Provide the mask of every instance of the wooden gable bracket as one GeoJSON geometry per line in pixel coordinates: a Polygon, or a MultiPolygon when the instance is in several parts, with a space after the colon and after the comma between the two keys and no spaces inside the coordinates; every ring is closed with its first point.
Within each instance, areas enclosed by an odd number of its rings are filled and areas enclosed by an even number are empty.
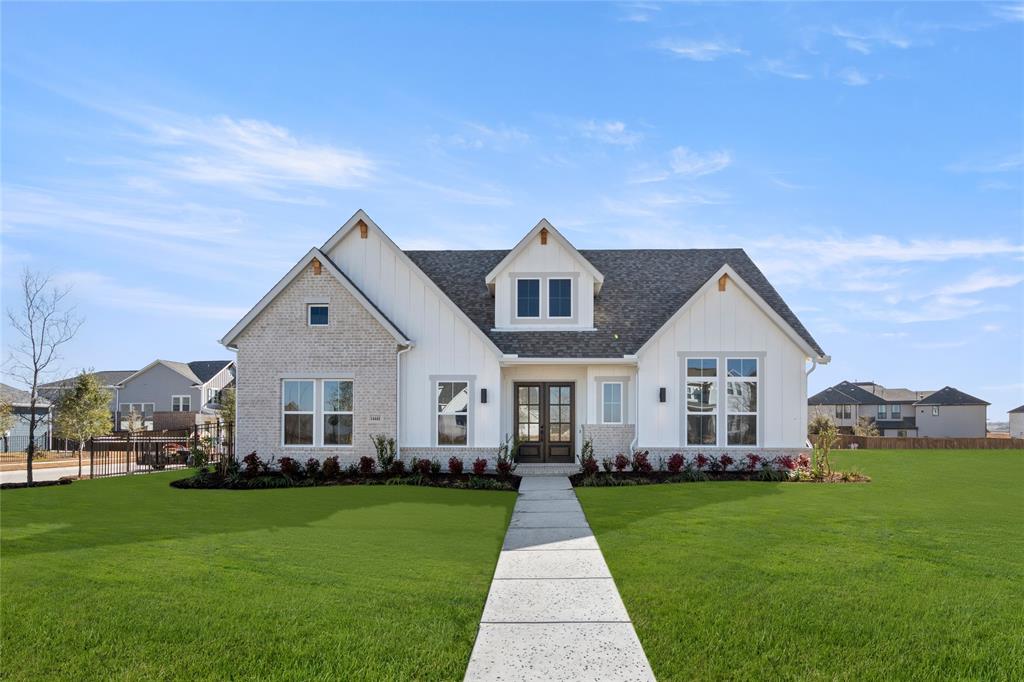
{"type": "Polygon", "coordinates": [[[313,258],[311,261],[312,270],[314,275],[320,275],[322,266],[321,262],[317,258],[313,258]]]}
{"type": "Polygon", "coordinates": [[[542,228],[540,232],[540,241],[541,245],[547,245],[548,239],[548,232],[547,228],[542,228]]]}
{"type": "Polygon", "coordinates": [[[357,223],[360,233],[360,239],[368,239],[368,224],[364,220],[360,219],[357,223]]]}
{"type": "Polygon", "coordinates": [[[728,279],[728,274],[722,274],[718,280],[718,288],[719,292],[723,292],[726,290],[726,286],[728,279]]]}

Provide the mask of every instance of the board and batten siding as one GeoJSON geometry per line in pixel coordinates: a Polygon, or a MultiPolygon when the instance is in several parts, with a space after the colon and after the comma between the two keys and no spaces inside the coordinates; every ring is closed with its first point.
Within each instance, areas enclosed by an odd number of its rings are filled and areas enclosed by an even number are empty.
{"type": "MultiPolygon", "coordinates": [[[[369,229],[366,238],[362,238],[358,230],[351,230],[326,254],[415,345],[401,356],[401,440],[403,448],[434,447],[436,425],[434,385],[431,376],[470,376],[473,384],[471,442],[468,447],[496,447],[500,437],[500,404],[497,398],[501,387],[501,378],[497,351],[479,330],[460,314],[427,277],[375,229],[369,229]],[[487,389],[492,398],[486,405],[480,402],[480,389],[487,389]]],[[[383,388],[393,394],[394,387],[383,388]]]]}
{"type": "Polygon", "coordinates": [[[172,395],[190,395],[191,406],[190,411],[198,411],[202,405],[200,388],[193,386],[193,382],[174,370],[162,364],[157,364],[120,387],[117,398],[121,404],[132,403],[154,403],[154,412],[170,412],[172,408],[172,395]]]}
{"type": "Polygon", "coordinates": [[[681,315],[652,339],[638,356],[639,408],[639,446],[646,448],[679,448],[685,443],[685,421],[683,417],[684,391],[681,378],[681,354],[706,352],[715,355],[723,353],[764,353],[764,360],[759,369],[762,401],[759,418],[763,421],[763,440],[758,447],[773,448],[799,448],[804,446],[806,437],[807,403],[806,353],[731,280],[723,292],[712,286],[696,296],[681,315]],[[667,388],[667,400],[662,404],[658,399],[659,387],[667,388]]]}
{"type": "MultiPolygon", "coordinates": [[[[543,246],[537,236],[495,276],[495,324],[499,329],[527,325],[546,325],[550,326],[592,328],[594,312],[594,277],[582,265],[577,254],[565,248],[557,239],[551,238],[543,246]],[[519,320],[514,318],[513,309],[515,278],[519,276],[529,277],[535,275],[543,277],[565,275],[573,279],[573,321],[561,320],[546,320],[542,309],[542,319],[519,320]]],[[[541,285],[542,305],[546,298],[546,286],[542,280],[541,285]]]]}

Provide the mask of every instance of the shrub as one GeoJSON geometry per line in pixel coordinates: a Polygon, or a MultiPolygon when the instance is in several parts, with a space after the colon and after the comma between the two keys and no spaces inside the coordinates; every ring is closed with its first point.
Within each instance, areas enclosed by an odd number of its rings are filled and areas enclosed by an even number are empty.
{"type": "Polygon", "coordinates": [[[300,464],[295,458],[285,456],[287,457],[282,457],[279,463],[279,469],[282,474],[290,478],[296,478],[301,470],[300,464]]]}
{"type": "Polygon", "coordinates": [[[406,466],[404,461],[396,459],[391,464],[387,472],[394,476],[404,476],[406,473],[406,466]]]}
{"type": "Polygon", "coordinates": [[[259,473],[262,466],[262,461],[255,451],[254,451],[243,458],[243,472],[246,478],[253,478],[259,473]]]}
{"type": "Polygon", "coordinates": [[[507,478],[514,470],[516,465],[509,459],[501,459],[496,462],[496,469],[500,477],[507,478]]]}
{"type": "Polygon", "coordinates": [[[623,472],[630,463],[629,459],[624,455],[624,454],[620,453],[615,456],[614,461],[614,467],[617,472],[623,472]]]}
{"type": "Polygon", "coordinates": [[[606,473],[611,473],[613,469],[613,460],[609,458],[603,458],[601,464],[602,467],[606,473]]]}
{"type": "Polygon", "coordinates": [[[359,466],[354,463],[349,463],[345,469],[345,475],[350,478],[353,478],[359,475],[360,471],[359,466]]]}
{"type": "Polygon", "coordinates": [[[325,459],[322,466],[322,474],[325,479],[332,480],[338,478],[341,472],[338,457],[336,456],[332,456],[325,459]]]}
{"type": "Polygon", "coordinates": [[[835,424],[831,417],[824,415],[816,415],[810,422],[808,426],[808,435],[817,435],[822,431],[830,428],[835,429],[835,424]]]}
{"type": "Polygon", "coordinates": [[[488,461],[484,458],[476,458],[473,463],[472,468],[474,475],[480,476],[484,475],[487,469],[488,465],[488,461]]]}
{"type": "Polygon", "coordinates": [[[518,448],[518,439],[513,440],[512,437],[506,434],[504,441],[499,445],[496,456],[496,469],[499,475],[503,478],[508,477],[516,468],[516,464],[514,458],[518,448]]]}
{"type": "Polygon", "coordinates": [[[305,464],[305,476],[311,479],[315,479],[319,477],[321,469],[321,463],[316,457],[310,457],[305,464]]]}
{"type": "Polygon", "coordinates": [[[452,456],[448,461],[448,470],[450,474],[457,476],[462,475],[464,466],[462,459],[456,456],[452,456]]]}
{"type": "Polygon", "coordinates": [[[650,473],[653,468],[649,461],[649,455],[648,451],[638,451],[634,451],[630,464],[632,471],[639,473],[650,473]]]}
{"type": "Polygon", "coordinates": [[[592,476],[598,472],[599,467],[593,452],[593,448],[592,439],[588,438],[584,440],[579,458],[582,473],[587,476],[592,476]]]}
{"type": "Polygon", "coordinates": [[[429,473],[433,476],[439,475],[441,470],[441,462],[435,458],[430,461],[429,473]]]}
{"type": "Polygon", "coordinates": [[[783,455],[775,458],[773,462],[777,468],[791,471],[797,468],[797,464],[793,457],[789,455],[783,455]]]}
{"type": "Polygon", "coordinates": [[[700,471],[707,467],[709,463],[709,458],[702,453],[698,453],[694,461],[695,464],[698,471],[700,471]]]}
{"type": "Polygon", "coordinates": [[[422,475],[429,475],[431,471],[431,461],[425,458],[421,458],[416,460],[414,466],[414,470],[422,475]]]}
{"type": "Polygon", "coordinates": [[[805,470],[811,468],[811,459],[806,453],[802,453],[797,457],[796,464],[796,468],[805,470]]]}
{"type": "Polygon", "coordinates": [[[358,465],[358,470],[361,475],[369,475],[373,474],[376,468],[376,462],[374,458],[367,456],[361,456],[358,465]]]}
{"type": "Polygon", "coordinates": [[[667,462],[667,470],[671,473],[679,473],[683,468],[685,464],[685,457],[679,453],[675,453],[670,456],[667,462]]]}
{"type": "Polygon", "coordinates": [[[724,454],[719,457],[719,462],[721,466],[722,472],[727,471],[729,467],[733,464],[735,460],[728,454],[724,454]]]}
{"type": "Polygon", "coordinates": [[[746,460],[746,470],[751,473],[755,471],[762,460],[760,456],[754,453],[748,453],[745,458],[746,460]]]}
{"type": "Polygon", "coordinates": [[[377,463],[382,472],[389,472],[396,457],[397,444],[394,438],[390,438],[385,434],[370,435],[376,453],[377,463]]]}

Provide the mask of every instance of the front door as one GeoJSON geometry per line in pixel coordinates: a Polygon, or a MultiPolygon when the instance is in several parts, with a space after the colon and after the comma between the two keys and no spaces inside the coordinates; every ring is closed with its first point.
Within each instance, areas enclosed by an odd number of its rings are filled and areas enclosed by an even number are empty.
{"type": "Polygon", "coordinates": [[[574,383],[523,382],[514,384],[514,426],[519,442],[517,462],[537,462],[570,463],[574,461],[574,383]]]}

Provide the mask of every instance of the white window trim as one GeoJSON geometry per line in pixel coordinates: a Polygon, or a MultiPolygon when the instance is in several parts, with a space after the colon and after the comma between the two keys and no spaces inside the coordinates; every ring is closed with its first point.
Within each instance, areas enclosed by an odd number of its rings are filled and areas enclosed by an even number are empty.
{"type": "Polygon", "coordinates": [[[306,303],[306,321],[308,327],[326,327],[330,326],[331,315],[329,303],[324,302],[322,303],[306,303]],[[324,307],[328,309],[328,324],[312,324],[312,307],[324,307]]]}
{"type": "MultiPolygon", "coordinates": [[[[724,428],[725,447],[761,447],[761,395],[760,380],[763,363],[758,357],[738,356],[726,356],[723,366],[724,391],[722,393],[723,410],[725,417],[723,424],[724,428]],[[755,384],[757,408],[754,412],[734,412],[729,410],[728,399],[728,388],[730,383],[751,382],[755,384]],[[755,443],[730,445],[728,441],[728,422],[729,416],[755,416],[755,443]],[[728,372],[728,364],[729,360],[754,360],[756,369],[756,377],[729,377],[728,372]]],[[[722,440],[723,434],[719,434],[718,439],[722,440]]]]}
{"type": "Polygon", "coordinates": [[[691,448],[714,447],[721,441],[721,412],[722,408],[721,381],[722,363],[721,359],[715,356],[695,355],[683,357],[682,370],[684,383],[682,399],[683,403],[683,422],[682,426],[683,436],[682,440],[684,445],[691,448]],[[689,411],[688,388],[689,384],[705,384],[710,377],[690,377],[688,374],[687,361],[698,360],[714,360],[716,364],[714,380],[716,384],[717,402],[714,412],[693,412],[689,411]],[[689,444],[689,415],[706,416],[715,416],[716,445],[712,446],[705,444],[689,444]]]}
{"type": "Polygon", "coordinates": [[[940,416],[940,407],[937,405],[933,406],[932,407],[932,416],[940,416]]]}
{"type": "Polygon", "coordinates": [[[902,406],[897,404],[893,404],[890,409],[891,418],[894,419],[898,418],[902,419],[902,406]],[[899,417],[896,417],[898,413],[899,417]]]}
{"type": "Polygon", "coordinates": [[[143,424],[144,428],[148,424],[150,428],[146,430],[152,430],[154,422],[153,414],[155,413],[155,403],[151,402],[133,403],[127,402],[118,404],[118,415],[119,417],[117,426],[119,431],[123,430],[122,423],[126,412],[123,408],[128,407],[127,413],[131,413],[133,405],[139,405],[142,409],[141,414],[143,418],[143,424]],[[150,417],[147,421],[145,417],[145,409],[147,405],[150,406],[150,417]]]}
{"type": "Polygon", "coordinates": [[[433,446],[439,448],[458,450],[463,450],[474,446],[474,432],[476,393],[475,383],[476,375],[435,375],[430,377],[430,398],[432,407],[429,413],[431,417],[431,430],[433,446]],[[437,399],[438,395],[438,383],[462,382],[467,384],[468,397],[467,406],[467,432],[465,445],[449,444],[439,444],[438,439],[438,418],[441,414],[438,409],[437,399]]]}
{"type": "Polygon", "coordinates": [[[172,412],[191,412],[191,395],[171,395],[171,406],[172,412]],[[179,401],[179,409],[175,410],[175,400],[179,401]],[[183,409],[186,400],[188,404],[188,409],[183,409]]]}
{"type": "Polygon", "coordinates": [[[602,381],[600,384],[600,424],[620,425],[624,423],[624,419],[625,411],[624,407],[625,399],[625,383],[621,381],[602,381]],[[605,386],[618,384],[620,393],[619,398],[619,421],[605,421],[605,386]]]}
{"type": "Polygon", "coordinates": [[[544,285],[545,281],[543,277],[522,276],[524,277],[514,277],[515,288],[514,295],[514,304],[513,317],[517,320],[539,320],[543,318],[545,300],[544,291],[544,285]],[[534,281],[538,282],[538,314],[535,316],[519,316],[519,289],[518,285],[520,281],[534,281]]]}
{"type": "Polygon", "coordinates": [[[545,309],[546,314],[546,319],[557,320],[571,320],[575,318],[575,292],[574,277],[551,276],[544,279],[544,286],[546,294],[545,309]],[[564,281],[568,281],[570,285],[569,299],[570,309],[568,315],[552,315],[550,309],[551,303],[550,284],[553,280],[564,281]]]}
{"type": "Polygon", "coordinates": [[[289,449],[325,449],[329,450],[344,449],[352,449],[354,445],[355,425],[354,412],[355,404],[354,381],[353,377],[335,376],[321,378],[305,377],[288,377],[280,379],[279,411],[280,415],[280,446],[289,449]],[[348,382],[353,384],[353,410],[349,412],[328,412],[323,409],[323,385],[324,381],[333,381],[348,382]],[[353,414],[353,444],[323,444],[323,419],[326,414],[353,414]],[[284,411],[284,384],[291,381],[311,382],[313,386],[313,411],[284,411]],[[296,415],[313,415],[313,438],[311,444],[285,444],[285,414],[296,415]]]}
{"type": "Polygon", "coordinates": [[[706,351],[678,351],[681,392],[681,410],[676,413],[681,416],[682,421],[679,428],[681,447],[693,450],[710,447],[734,450],[765,447],[765,389],[766,353],[762,351],[736,352],[706,351]],[[718,394],[718,400],[715,412],[689,412],[686,387],[690,383],[700,383],[704,377],[690,379],[687,375],[687,361],[696,359],[714,359],[717,363],[716,377],[718,394]],[[756,381],[758,393],[757,398],[758,409],[756,413],[747,413],[729,412],[727,386],[728,360],[756,360],[758,377],[734,377],[733,381],[756,381]],[[728,445],[728,416],[730,415],[756,414],[756,443],[752,445],[728,445]],[[712,445],[689,445],[688,440],[688,415],[714,415],[716,419],[716,443],[712,445]]]}

